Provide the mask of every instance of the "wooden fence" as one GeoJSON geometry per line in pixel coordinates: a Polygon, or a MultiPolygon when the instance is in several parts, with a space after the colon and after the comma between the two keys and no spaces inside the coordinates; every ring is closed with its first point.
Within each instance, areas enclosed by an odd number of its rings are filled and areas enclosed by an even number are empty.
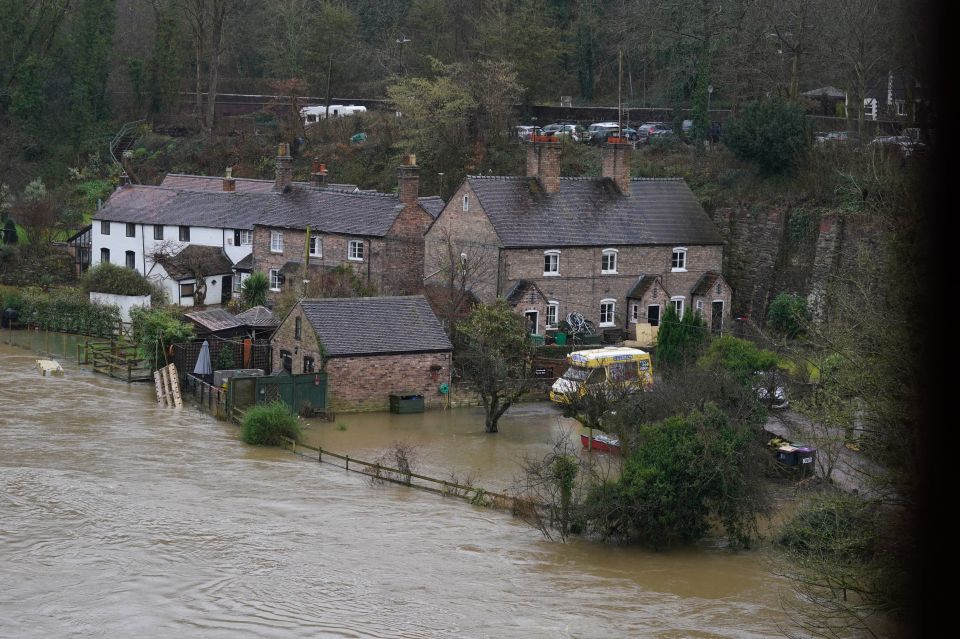
{"type": "Polygon", "coordinates": [[[489,491],[477,486],[459,484],[452,481],[439,479],[383,465],[377,462],[370,462],[300,443],[288,438],[283,438],[285,447],[290,449],[294,453],[306,458],[316,458],[318,463],[330,463],[351,472],[356,472],[378,480],[407,486],[446,496],[458,497],[476,505],[507,511],[517,516],[524,516],[534,507],[531,502],[499,492],[489,491]]]}
{"type": "Polygon", "coordinates": [[[199,407],[205,410],[219,419],[226,420],[230,418],[227,406],[227,391],[207,383],[190,373],[186,373],[183,391],[193,397],[199,407]]]}
{"type": "Polygon", "coordinates": [[[153,381],[153,371],[150,363],[140,359],[137,354],[137,346],[126,339],[94,340],[87,339],[81,344],[77,343],[77,360],[79,365],[89,365],[93,371],[130,382],[139,381],[153,381]]]}

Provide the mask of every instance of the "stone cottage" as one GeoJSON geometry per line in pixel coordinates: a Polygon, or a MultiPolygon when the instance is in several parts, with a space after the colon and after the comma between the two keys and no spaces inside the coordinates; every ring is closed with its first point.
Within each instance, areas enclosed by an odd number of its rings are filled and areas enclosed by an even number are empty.
{"type": "Polygon", "coordinates": [[[598,178],[560,178],[560,145],[555,139],[536,136],[527,148],[527,176],[468,176],[425,235],[425,273],[428,286],[443,273],[444,256],[459,255],[460,267],[475,274],[469,288],[484,303],[501,296],[526,317],[532,332],[542,333],[574,311],[606,332],[634,336],[636,323],[658,326],[667,305],[673,305],[681,315],[688,307],[700,313],[715,333],[729,327],[731,290],[722,276],[723,242],[720,234],[683,179],[630,178],[630,145],[612,142],[602,148],[602,176],[598,178]]]}
{"type": "Polygon", "coordinates": [[[419,296],[309,299],[300,300],[282,321],[272,338],[274,373],[285,371],[294,374],[324,370],[328,376],[328,396],[331,409],[335,411],[368,410],[386,410],[389,406],[389,393],[396,392],[421,394],[426,406],[440,406],[444,399],[440,386],[451,382],[452,345],[426,299],[419,296]]]}

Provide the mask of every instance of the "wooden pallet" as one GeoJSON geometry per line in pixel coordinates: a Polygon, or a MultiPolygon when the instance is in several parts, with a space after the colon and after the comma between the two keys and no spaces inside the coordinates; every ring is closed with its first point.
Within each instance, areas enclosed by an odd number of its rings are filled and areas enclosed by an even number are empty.
{"type": "Polygon", "coordinates": [[[158,403],[164,406],[175,407],[182,407],[182,399],[177,372],[173,363],[154,372],[154,379],[157,395],[158,403]]]}

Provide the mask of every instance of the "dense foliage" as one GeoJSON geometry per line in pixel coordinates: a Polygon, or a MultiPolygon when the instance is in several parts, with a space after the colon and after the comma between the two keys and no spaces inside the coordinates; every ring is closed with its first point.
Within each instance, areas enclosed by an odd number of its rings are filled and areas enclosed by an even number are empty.
{"type": "Polygon", "coordinates": [[[257,405],[251,408],[245,413],[241,427],[241,436],[244,442],[253,445],[275,446],[283,444],[283,437],[299,441],[302,437],[302,431],[297,416],[291,412],[287,406],[281,402],[272,403],[257,405]]]}
{"type": "Polygon", "coordinates": [[[726,124],[723,135],[724,144],[739,158],[756,164],[763,173],[772,174],[781,173],[794,166],[799,156],[810,144],[810,134],[804,110],[801,106],[775,99],[749,104],[726,124]]]}
{"type": "Polygon", "coordinates": [[[699,361],[700,365],[709,368],[720,368],[728,370],[742,380],[747,381],[758,371],[767,371],[775,368],[779,360],[774,352],[760,348],[752,342],[729,335],[724,335],[713,340],[699,361]]]}
{"type": "Polygon", "coordinates": [[[681,320],[677,314],[672,304],[668,304],[658,330],[655,356],[657,366],[668,371],[695,361],[707,341],[709,335],[705,320],[687,307],[681,320]]]}
{"type": "Polygon", "coordinates": [[[91,303],[86,295],[70,290],[61,290],[45,293],[32,289],[13,291],[4,294],[2,309],[11,308],[17,311],[20,323],[47,330],[67,332],[100,337],[108,337],[114,335],[120,324],[119,309],[113,305],[103,305],[91,303]]]}
{"type": "Polygon", "coordinates": [[[765,512],[766,504],[761,479],[766,457],[756,431],[744,424],[733,422],[717,405],[707,404],[702,410],[639,426],[638,442],[626,460],[620,477],[597,486],[591,498],[585,501],[585,527],[605,537],[638,541],[659,548],[678,543],[688,543],[704,537],[713,522],[720,522],[733,544],[746,546],[757,534],[757,516],[765,512]]]}
{"type": "Polygon", "coordinates": [[[138,350],[138,356],[153,363],[153,368],[159,368],[167,362],[169,350],[173,344],[191,341],[194,336],[194,329],[192,324],[182,321],[182,311],[174,307],[164,307],[154,308],[136,307],[131,310],[132,335],[138,350]]]}
{"type": "Polygon", "coordinates": [[[784,292],[779,294],[769,305],[767,313],[767,325],[779,334],[788,338],[794,338],[802,331],[809,319],[806,299],[801,296],[784,292]]]}
{"type": "Polygon", "coordinates": [[[80,279],[81,289],[85,292],[97,292],[117,295],[138,296],[148,295],[154,292],[152,283],[136,270],[124,267],[107,262],[101,262],[88,269],[80,279]]]}

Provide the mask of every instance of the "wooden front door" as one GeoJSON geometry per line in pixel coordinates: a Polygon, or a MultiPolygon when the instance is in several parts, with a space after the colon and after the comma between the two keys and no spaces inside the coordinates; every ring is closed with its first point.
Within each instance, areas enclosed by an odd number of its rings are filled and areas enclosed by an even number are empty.
{"type": "Polygon", "coordinates": [[[711,324],[711,333],[718,335],[722,334],[723,314],[723,301],[715,301],[712,303],[711,324]]]}

